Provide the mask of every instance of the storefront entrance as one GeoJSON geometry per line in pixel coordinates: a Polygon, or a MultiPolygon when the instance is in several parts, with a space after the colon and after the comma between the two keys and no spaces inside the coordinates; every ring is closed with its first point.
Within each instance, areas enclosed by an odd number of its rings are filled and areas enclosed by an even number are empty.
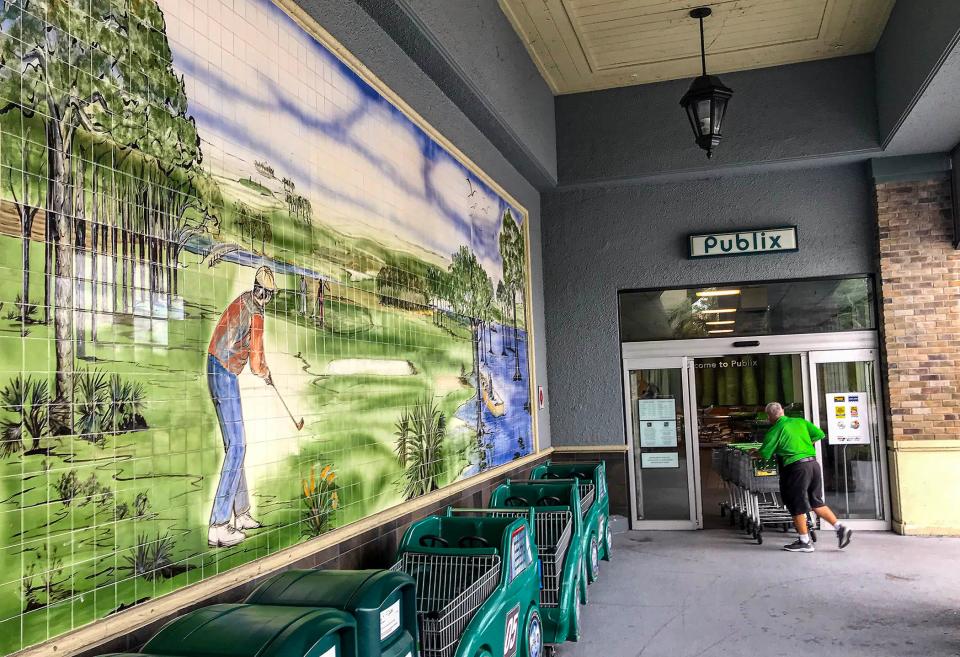
{"type": "Polygon", "coordinates": [[[760,442],[768,427],[763,407],[770,401],[779,401],[789,416],[804,417],[822,428],[828,437],[817,445],[817,458],[823,470],[825,499],[839,517],[858,529],[890,529],[890,516],[877,332],[872,330],[781,335],[623,342],[623,377],[633,527],[639,529],[695,529],[725,526],[720,504],[727,499],[728,489],[714,464],[715,451],[727,444],[760,442]]]}

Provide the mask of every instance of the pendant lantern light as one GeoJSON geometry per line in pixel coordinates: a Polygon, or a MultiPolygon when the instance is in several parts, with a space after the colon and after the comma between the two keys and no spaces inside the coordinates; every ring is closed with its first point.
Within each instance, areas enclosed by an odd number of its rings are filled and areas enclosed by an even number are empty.
{"type": "Polygon", "coordinates": [[[708,158],[712,157],[713,151],[719,144],[722,136],[721,127],[728,102],[734,91],[723,85],[718,77],[707,75],[706,69],[703,19],[711,15],[713,11],[708,7],[700,7],[690,11],[690,16],[699,20],[702,75],[694,79],[689,89],[679,103],[685,110],[695,135],[697,145],[706,152],[708,158]]]}

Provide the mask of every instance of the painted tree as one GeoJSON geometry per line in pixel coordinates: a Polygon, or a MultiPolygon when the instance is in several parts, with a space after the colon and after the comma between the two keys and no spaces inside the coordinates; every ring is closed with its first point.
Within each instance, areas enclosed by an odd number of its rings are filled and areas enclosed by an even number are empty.
{"type": "Polygon", "coordinates": [[[36,306],[30,303],[29,289],[30,281],[30,246],[34,220],[44,201],[46,159],[42,144],[43,134],[37,119],[28,119],[8,111],[2,118],[2,128],[3,132],[0,153],[2,160],[2,178],[5,186],[3,190],[11,196],[19,221],[22,245],[22,283],[18,306],[22,324],[29,322],[36,306]]]}
{"type": "Polygon", "coordinates": [[[466,246],[461,246],[453,256],[449,269],[450,302],[455,313],[468,321],[471,329],[473,360],[473,368],[476,389],[477,419],[476,429],[478,438],[482,435],[482,401],[479,372],[479,336],[480,322],[486,314],[492,294],[486,289],[490,279],[478,261],[475,254],[466,246]]]}
{"type": "Polygon", "coordinates": [[[285,203],[287,204],[288,212],[291,217],[296,216],[296,199],[297,199],[295,182],[291,179],[287,177],[283,177],[281,180],[283,186],[285,203]]]}
{"type": "Polygon", "coordinates": [[[431,265],[427,267],[426,279],[427,285],[427,294],[430,305],[433,309],[433,323],[439,326],[443,326],[443,305],[447,303],[447,299],[449,288],[449,284],[447,280],[447,273],[438,267],[431,265]]]}
{"type": "Polygon", "coordinates": [[[509,289],[511,296],[510,306],[512,307],[514,344],[513,348],[516,359],[516,369],[513,380],[522,380],[522,373],[520,367],[518,329],[516,310],[517,303],[516,298],[520,293],[525,315],[525,249],[523,233],[508,208],[503,215],[501,229],[498,239],[498,243],[503,269],[502,275],[505,286],[509,289]]]}
{"type": "Polygon", "coordinates": [[[275,171],[273,167],[266,161],[256,160],[254,164],[256,170],[262,177],[271,179],[275,179],[275,171]]]}
{"type": "Polygon", "coordinates": [[[505,322],[508,309],[513,299],[509,288],[502,278],[498,283],[496,287],[495,297],[500,307],[500,313],[503,320],[501,324],[501,356],[507,356],[506,345],[506,337],[507,331],[505,322]]]}
{"type": "Polygon", "coordinates": [[[241,201],[237,201],[234,205],[234,223],[242,239],[248,237],[253,241],[253,229],[252,225],[253,217],[252,211],[250,207],[241,201]]]}
{"type": "MultiPolygon", "coordinates": [[[[0,11],[0,25],[5,37],[0,48],[0,96],[6,101],[0,111],[20,110],[24,117],[41,117],[47,156],[48,188],[44,208],[52,236],[54,279],[53,289],[56,368],[55,392],[51,407],[51,428],[55,434],[69,433],[72,428],[71,400],[74,376],[74,256],[78,241],[75,218],[86,208],[86,191],[77,189],[78,173],[85,172],[85,163],[74,161],[79,132],[156,154],[166,168],[200,160],[194,123],[187,119],[183,79],[174,73],[162,15],[154,0],[130,3],[126,0],[25,0],[4,3],[0,11]]],[[[151,237],[151,248],[157,253],[157,236],[151,237]]],[[[141,198],[148,201],[154,198],[149,189],[141,198]]],[[[146,244],[140,239],[141,254],[146,253],[146,244]]],[[[149,225],[151,217],[142,217],[142,223],[149,225]]]]}
{"type": "MultiPolygon", "coordinates": [[[[477,318],[480,322],[481,336],[484,340],[489,340],[490,336],[489,332],[489,328],[492,322],[493,311],[494,289],[491,279],[481,267],[482,277],[479,278],[477,292],[476,290],[478,314],[477,318]]],[[[492,349],[489,349],[485,341],[480,346],[481,356],[486,364],[486,353],[493,354],[492,349]]]]}

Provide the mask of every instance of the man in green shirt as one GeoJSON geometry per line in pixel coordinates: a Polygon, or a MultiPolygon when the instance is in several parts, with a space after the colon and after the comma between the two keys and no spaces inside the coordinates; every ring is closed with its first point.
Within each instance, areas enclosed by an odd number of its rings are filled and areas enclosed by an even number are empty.
{"type": "Polygon", "coordinates": [[[757,454],[760,458],[767,460],[776,456],[780,469],[780,486],[782,498],[790,513],[799,536],[798,540],[783,547],[789,552],[813,552],[814,548],[808,533],[807,514],[812,511],[836,528],[839,549],[845,548],[850,542],[852,531],[840,524],[832,510],[824,502],[822,496],[822,475],[820,467],[816,460],[816,451],[814,443],[824,438],[824,433],[818,427],[802,418],[785,417],[781,404],[774,402],[766,405],[766,412],[771,425],[757,454]]]}

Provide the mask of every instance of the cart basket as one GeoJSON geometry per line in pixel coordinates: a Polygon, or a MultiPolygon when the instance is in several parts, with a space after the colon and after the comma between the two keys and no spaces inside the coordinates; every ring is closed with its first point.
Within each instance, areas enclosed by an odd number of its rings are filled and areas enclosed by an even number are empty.
{"type": "MultiPolygon", "coordinates": [[[[534,536],[542,568],[542,584],[540,600],[541,607],[558,607],[560,598],[560,586],[562,579],[564,560],[572,538],[573,520],[572,512],[567,510],[549,511],[535,510],[535,521],[534,536]]],[[[497,509],[493,511],[497,517],[520,518],[527,518],[530,511],[521,509],[514,510],[497,509]]]]}
{"type": "Polygon", "coordinates": [[[501,562],[499,555],[457,555],[411,552],[403,552],[400,561],[391,569],[402,571],[413,577],[416,583],[416,604],[421,641],[421,657],[452,657],[464,631],[477,611],[496,589],[499,581],[501,562]]]}

